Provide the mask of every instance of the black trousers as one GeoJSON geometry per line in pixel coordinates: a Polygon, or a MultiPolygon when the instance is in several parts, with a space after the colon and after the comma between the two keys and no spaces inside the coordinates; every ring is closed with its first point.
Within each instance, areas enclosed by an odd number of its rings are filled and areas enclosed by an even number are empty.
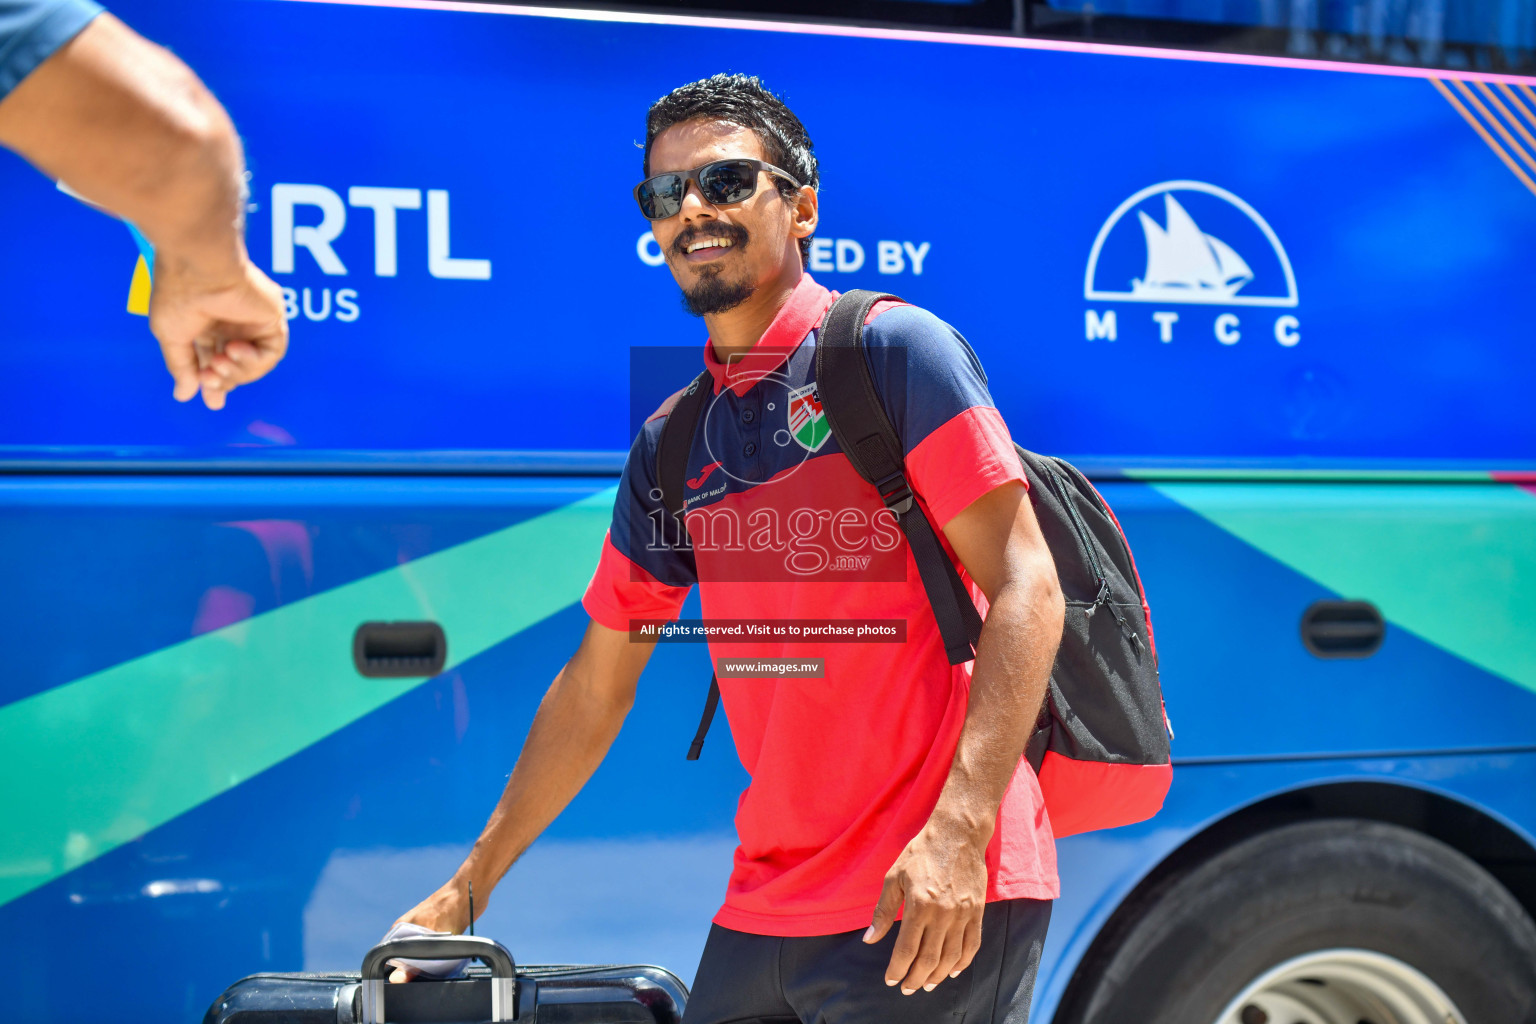
{"type": "Polygon", "coordinates": [[[749,934],[712,926],[686,1009],[683,1024],[723,1024],[727,1022],[787,1024],[1027,1024],[1031,997],[1052,907],[1051,902],[1021,899],[992,902],[985,907],[980,948],[970,967],[954,979],[946,979],[931,992],[918,991],[904,997],[898,986],[887,987],[883,978],[898,934],[895,926],[877,945],[862,943],[862,930],[825,936],[784,938],[749,934]]]}

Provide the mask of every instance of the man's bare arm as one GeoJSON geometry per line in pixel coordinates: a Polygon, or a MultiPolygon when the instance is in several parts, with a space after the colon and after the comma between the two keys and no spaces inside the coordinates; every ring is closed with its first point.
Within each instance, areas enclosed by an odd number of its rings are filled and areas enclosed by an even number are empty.
{"type": "Polygon", "coordinates": [[[285,354],[288,334],[280,289],[249,261],[243,241],[244,163],[239,139],[224,109],[189,68],[168,51],[145,40],[109,14],[102,14],[37,68],[0,102],[0,142],[92,202],[134,223],[156,248],[156,263],[149,319],[175,383],[174,396],[184,402],[201,390],[210,409],[222,407],[227,390],[265,375],[285,354]]]}
{"type": "MultiPolygon", "coordinates": [[[[513,863],[571,801],[601,763],[633,703],[638,679],[655,645],[630,642],[628,633],[615,631],[594,622],[590,624],[577,651],[553,681],[539,707],[522,750],[498,804],[464,863],[447,883],[400,919],[438,931],[463,932],[469,921],[467,897],[468,883],[474,882],[477,918],[493,889],[513,863]]],[[[397,970],[391,980],[406,981],[410,972],[397,970]]]]}
{"type": "Polygon", "coordinates": [[[888,930],[905,903],[900,933],[885,975],[887,985],[900,983],[904,993],[931,988],[968,967],[979,946],[987,885],[985,851],[994,831],[999,807],[1040,712],[1063,627],[1064,606],[1054,562],[1038,526],[1024,485],[1014,482],[987,493],[945,525],[944,532],[964,566],[989,599],[990,606],[978,647],[966,716],[948,778],[929,821],[889,870],[866,942],[878,941],[888,930]]]}

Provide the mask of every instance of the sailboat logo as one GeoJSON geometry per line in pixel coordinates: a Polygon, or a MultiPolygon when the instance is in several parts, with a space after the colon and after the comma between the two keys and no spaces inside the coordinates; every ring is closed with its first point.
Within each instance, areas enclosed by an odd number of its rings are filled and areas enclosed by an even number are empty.
{"type": "Polygon", "coordinates": [[[1220,187],[1197,181],[1169,181],[1143,189],[1118,206],[1100,230],[1092,248],[1085,277],[1085,298],[1091,300],[1290,307],[1298,305],[1296,282],[1288,256],[1271,227],[1249,204],[1220,187]],[[1242,236],[1224,238],[1202,228],[1186,207],[1196,202],[1193,193],[1231,230],[1242,236]],[[1138,276],[1127,262],[1135,258],[1132,238],[1116,229],[1134,209],[1146,258],[1138,276]],[[1116,268],[1099,271],[1107,241],[1116,251],[1116,268]],[[1210,196],[1226,204],[1227,210],[1208,206],[1211,202],[1210,196]],[[1263,271],[1256,273],[1249,261],[1261,263],[1263,271]],[[1243,216],[1240,220],[1226,211],[1233,209],[1243,216]],[[1176,193],[1185,195],[1182,204],[1176,193]]]}
{"type": "Polygon", "coordinates": [[[1163,193],[1167,228],[1159,226],[1144,210],[1137,211],[1148,251],[1145,276],[1132,282],[1132,291],[1135,296],[1163,301],[1182,301],[1192,295],[1229,299],[1253,279],[1253,272],[1239,254],[1217,237],[1203,232],[1171,193],[1163,193]]]}

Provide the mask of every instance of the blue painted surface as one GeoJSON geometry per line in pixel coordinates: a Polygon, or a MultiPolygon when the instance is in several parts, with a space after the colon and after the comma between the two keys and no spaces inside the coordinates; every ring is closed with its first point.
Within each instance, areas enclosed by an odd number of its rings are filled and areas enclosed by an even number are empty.
{"type": "MultiPolygon", "coordinates": [[[[103,946],[119,950],[89,983],[120,998],[128,1021],[192,1020],[229,980],[255,970],[347,968],[394,918],[448,877],[493,806],[544,688],[578,641],[586,616],[574,606],[149,834],[0,909],[0,957],[41,940],[59,951],[16,987],[14,1006],[29,1019],[80,1020],[75,965],[103,946]]],[[[1362,662],[1320,663],[1303,652],[1294,632],[1298,610],[1327,593],[1140,483],[1104,485],[1131,539],[1153,603],[1178,758],[1332,755],[1336,761],[1181,766],[1168,809],[1151,824],[1065,841],[1060,852],[1064,886],[1036,1007],[1045,1020],[1083,949],[1123,894],[1166,853],[1211,820],[1278,789],[1365,776],[1437,786],[1536,832],[1528,785],[1536,756],[1350,760],[1357,752],[1531,745],[1536,698],[1394,628],[1380,655],[1362,662]]],[[[590,492],[606,479],[17,478],[0,482],[9,587],[0,598],[0,612],[30,637],[25,686],[94,662],[114,662],[186,637],[210,588],[246,591],[265,609],[469,538],[590,492]],[[309,576],[292,551],[274,560],[249,532],[227,525],[236,507],[244,522],[285,522],[311,541],[309,576]],[[50,589],[68,544],[70,573],[50,589]]],[[[747,783],[721,724],[698,764],[683,760],[708,674],[703,650],[687,645],[659,646],[628,724],[598,775],[495,894],[480,929],[508,941],[524,960],[654,960],[690,977],[730,868],[733,797],[747,783]]]]}
{"type": "MultiPolygon", "coordinates": [[[[888,288],[932,309],[966,334],[987,366],[1006,420],[1035,449],[1086,456],[1524,461],[1536,457],[1536,423],[1522,413],[1536,370],[1530,346],[1512,345],[1532,316],[1526,270],[1536,234],[1536,200],[1424,79],[904,41],[251,0],[124,0],[119,13],[199,67],[240,125],[251,169],[250,245],[255,259],[296,296],[292,351],[279,374],[237,393],[222,416],[175,404],[142,320],[122,310],[135,250],[122,227],[65,197],[11,156],[0,161],[0,193],[9,243],[0,255],[9,342],[0,352],[0,445],[251,450],[251,446],[333,449],[627,450],[627,352],[631,345],[698,345],[702,330],[680,310],[667,270],[642,263],[635,247],[647,228],[630,199],[646,105],[673,85],[728,67],[756,72],[787,96],[816,139],[824,170],[822,238],[858,241],[866,257],[858,272],[821,272],[825,284],[888,288]],[[1299,301],[1294,308],[1085,300],[1084,277],[1095,236],[1121,202],[1151,185],[1188,178],[1240,197],[1270,225],[1294,269],[1299,301]],[[330,273],[301,245],[289,273],[274,267],[274,188],[285,183],[329,189],[345,218],[330,273]],[[346,203],[352,187],[417,189],[421,209],[399,211],[396,275],[376,274],[373,211],[346,203]],[[434,278],[426,260],[429,191],[447,192],[452,256],[489,262],[489,280],[434,278]],[[929,246],[920,273],[879,274],[879,241],[929,246]],[[1118,341],[1088,340],[1088,312],[1116,315],[1118,341]],[[1279,345],[1275,320],[1294,315],[1300,342],[1279,345]],[[1178,313],[1170,343],[1161,343],[1153,312],[1178,313]],[[1216,340],[1220,315],[1237,316],[1235,344],[1216,340]],[[83,381],[71,370],[87,357],[101,372],[83,381]]],[[[1256,276],[1236,297],[1273,294],[1278,257],[1251,221],[1224,200],[1178,192],[1192,218],[1240,254],[1256,276]]],[[[1154,195],[1126,214],[1106,248],[1099,284],[1124,291],[1144,270],[1138,211],[1164,225],[1164,199],[1154,195]]],[[[294,224],[319,224],[320,206],[297,205],[294,224]]]]}
{"type": "Polygon", "coordinates": [[[10,582],[0,602],[9,632],[28,641],[14,646],[0,684],[0,703],[16,700],[208,631],[457,544],[590,495],[612,482],[602,478],[528,479],[351,478],[344,481],[312,477],[0,476],[0,577],[10,582]]]}
{"type": "MultiPolygon", "coordinates": [[[[348,273],[328,276],[305,248],[279,280],[299,301],[291,356],[269,380],[237,392],[223,415],[175,404],[142,320],[122,311],[135,251],[121,227],[65,198],[14,159],[0,154],[0,199],[10,242],[0,253],[8,341],[0,347],[0,463],[80,475],[0,477],[0,614],[19,643],[0,685],[4,703],[178,641],[221,616],[257,613],[503,527],[606,486],[638,416],[692,374],[702,327],[679,312],[667,271],[640,262],[630,198],[645,103],[674,85],[726,65],[763,74],[808,122],[826,167],[823,236],[861,241],[865,268],[818,275],[832,287],[879,286],[936,309],[973,341],[1015,436],[1033,448],[1115,461],[1536,464],[1536,424],[1525,413],[1536,361],[1524,338],[1536,203],[1425,81],[921,43],[236,0],[200,4],[127,0],[117,11],[199,67],[240,123],[252,169],[251,251],[271,270],[273,185],[391,186],[450,192],[453,255],[492,261],[489,281],[433,278],[426,267],[426,209],[401,212],[397,276],[375,274],[371,212],[352,207],[334,249],[348,273]],[[1261,211],[1294,266],[1296,307],[1085,300],[1084,277],[1094,237],[1118,204],[1145,187],[1181,178],[1219,185],[1261,211]],[[922,273],[878,274],[878,240],[929,244],[922,273]],[[633,375],[632,345],[679,346],[675,372],[633,375]],[[259,465],[269,476],[85,475],[174,465],[226,475],[259,465]],[[1117,314],[1117,340],[1085,336],[1088,311],[1117,314]],[[1219,314],[1238,316],[1242,338],[1225,346],[1212,333],[1219,314]],[[1299,344],[1276,343],[1279,315],[1297,316],[1299,344]],[[353,289],[359,318],[338,320],[340,289],[353,289]],[[1151,313],[1181,314],[1165,345],[1151,313]]],[[[10,985],[6,1011],[25,1020],[92,1020],[108,998],[123,1022],[194,1021],[225,983],[254,970],[348,967],[396,916],[446,878],[492,807],[545,686],[578,640],[585,616],[572,607],[183,816],[0,909],[0,961],[37,965],[10,985]]],[[[1372,778],[1433,787],[1536,834],[1536,754],[1360,758],[1363,753],[1536,745],[1536,697],[1394,627],[1375,659],[1322,664],[1301,651],[1295,619],[1326,591],[1138,483],[1104,486],[1131,538],[1152,598],[1178,758],[1236,758],[1240,763],[1181,765],[1167,810],[1152,823],[1062,843],[1063,890],[1037,992],[1037,1020],[1047,1020],[1086,944],[1126,892],[1187,836],[1245,803],[1316,781],[1372,778]]],[[[639,701],[604,768],[496,893],[482,926],[527,960],[655,960],[689,978],[730,867],[733,797],[746,783],[720,722],[700,764],[683,761],[706,681],[703,650],[663,644],[643,680],[639,701]]],[[[1252,221],[1218,199],[1176,193],[1203,229],[1251,257],[1254,295],[1281,295],[1282,267],[1252,221]]],[[[1126,289],[1138,268],[1137,210],[1162,223],[1164,200],[1152,196],[1107,235],[1096,279],[1103,290],[1126,289]]]]}
{"type": "MultiPolygon", "coordinates": [[[[118,1020],[149,1022],[194,1021],[228,982],[256,970],[351,969],[396,917],[445,881],[479,831],[509,773],[543,690],[578,641],[586,616],[574,607],[416,690],[207,804],[0,909],[0,953],[18,956],[39,944],[51,950],[7,1000],[7,1020],[92,1020],[97,1010],[80,1002],[81,986],[118,999],[118,1020]],[[211,879],[201,890],[151,896],[153,882],[185,883],[211,879]],[[98,963],[87,979],[79,975],[82,962],[98,963]]],[[[699,764],[683,760],[708,678],[707,661],[699,650],[672,645],[658,651],[626,728],[597,775],[495,894],[478,930],[501,938],[528,962],[641,960],[659,962],[689,976],[729,874],[734,796],[746,783],[722,727],[699,764]]]]}
{"type": "MultiPolygon", "coordinates": [[[[1308,653],[1298,638],[1301,613],[1315,601],[1370,598],[1374,595],[1338,595],[1224,531],[1144,484],[1104,483],[1099,488],[1127,531],[1151,605],[1168,713],[1176,732],[1175,757],[1263,757],[1391,751],[1437,751],[1536,744],[1536,694],[1490,673],[1390,623],[1380,651],[1366,659],[1319,660],[1308,653]]],[[[1429,503],[1417,511],[1409,498],[1399,515],[1433,514],[1429,503]]],[[[1275,484],[1275,503],[1285,503],[1285,484],[1275,484]]]]}

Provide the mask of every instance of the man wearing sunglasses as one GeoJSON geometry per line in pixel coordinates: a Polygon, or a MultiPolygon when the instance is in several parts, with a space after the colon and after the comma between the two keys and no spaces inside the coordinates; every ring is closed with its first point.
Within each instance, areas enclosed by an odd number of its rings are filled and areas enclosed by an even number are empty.
{"type": "Polygon", "coordinates": [[[879,495],[855,471],[825,427],[814,381],[816,331],[834,296],[804,271],[818,216],[818,167],[807,132],[792,112],[753,77],[719,75],[678,88],[651,107],[638,201],[690,310],[708,325],[703,386],[713,389],[690,450],[684,517],[692,544],[668,540],[655,457],[667,406],[645,424],[629,456],[600,563],[583,602],[592,619],[580,646],[546,694],[498,807],[455,878],[400,920],[433,930],[464,931],[471,882],[481,908],[494,885],[596,770],[631,705],[652,645],[631,638],[634,621],[673,619],[696,582],[706,619],[896,620],[905,624],[902,642],[850,644],[762,640],[711,648],[716,658],[820,658],[820,677],[721,678],[722,700],[750,785],[738,805],[739,846],[724,904],[714,920],[686,1011],[686,1024],[735,1021],[880,1022],[1025,1021],[1057,881],[1053,840],[1035,775],[1021,754],[1041,707],[1062,626],[1062,601],[1053,562],[1035,521],[1020,466],[975,355],[955,331],[926,311],[891,301],[875,307],[863,331],[872,374],[905,448],[907,474],[986,618],[973,663],[950,665],[918,573],[898,532],[881,530],[879,495]],[[774,527],[786,525],[801,541],[837,539],[869,553],[858,571],[807,571],[808,546],[785,548],[774,527]],[[719,544],[721,523],[747,527],[719,544]]]}

